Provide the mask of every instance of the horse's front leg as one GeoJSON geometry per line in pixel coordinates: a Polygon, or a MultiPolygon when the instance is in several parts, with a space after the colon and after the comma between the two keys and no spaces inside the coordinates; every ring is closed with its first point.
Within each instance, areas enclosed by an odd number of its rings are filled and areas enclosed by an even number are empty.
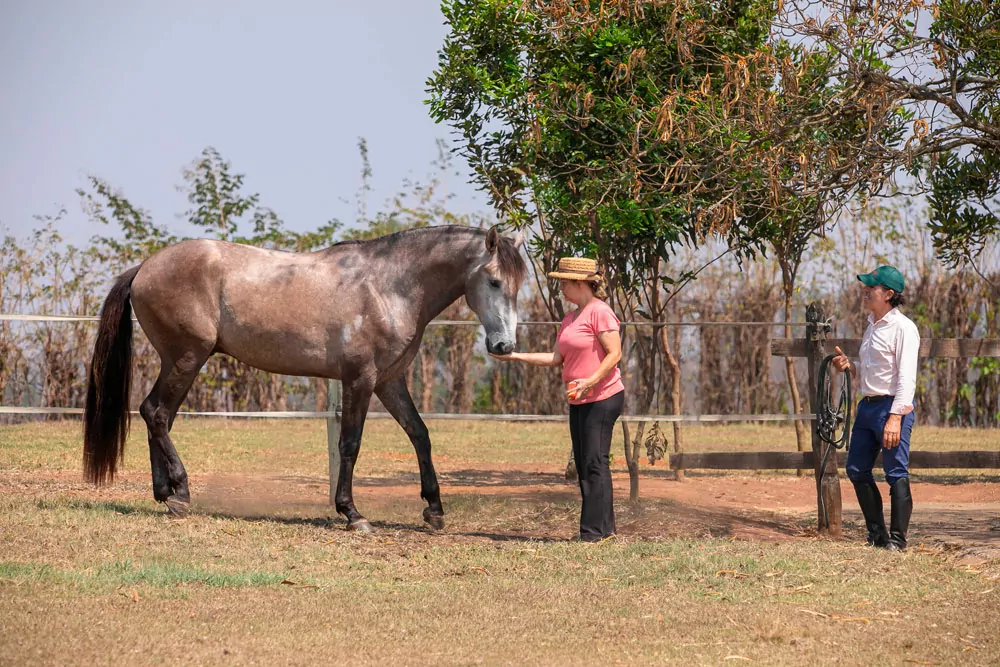
{"type": "Polygon", "coordinates": [[[444,529],[444,513],[441,502],[439,486],[431,456],[431,444],[428,431],[415,406],[403,377],[378,386],[374,391],[388,411],[408,435],[414,447],[418,462],[421,480],[421,497],[429,503],[423,512],[423,520],[435,529],[444,529]]]}
{"type": "Polygon", "coordinates": [[[363,430],[373,389],[373,383],[362,378],[358,378],[351,381],[344,381],[343,407],[339,445],[340,455],[340,468],[335,500],[336,511],[347,519],[347,529],[373,533],[373,527],[355,507],[352,488],[354,467],[359,453],[363,430]]]}

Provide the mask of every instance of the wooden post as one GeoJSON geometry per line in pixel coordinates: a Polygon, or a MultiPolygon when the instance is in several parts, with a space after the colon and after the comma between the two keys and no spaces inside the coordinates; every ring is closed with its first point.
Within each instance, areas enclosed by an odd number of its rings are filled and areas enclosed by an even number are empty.
{"type": "Polygon", "coordinates": [[[341,427],[341,412],[342,408],[341,393],[341,381],[329,379],[327,383],[327,411],[335,414],[327,418],[328,458],[329,464],[329,501],[331,505],[335,505],[336,489],[339,478],[340,462],[340,455],[339,446],[341,427]]]}
{"type": "MultiPolygon", "coordinates": [[[[812,447],[817,489],[818,533],[838,538],[842,537],[842,502],[836,452],[832,452],[828,458],[825,470],[821,476],[821,468],[826,446],[819,437],[818,430],[819,420],[813,419],[811,426],[812,447]],[[823,509],[825,504],[825,516],[823,509]]],[[[817,302],[813,302],[807,307],[806,318],[808,323],[806,340],[807,346],[810,411],[817,414],[821,400],[819,382],[819,366],[826,355],[825,342],[829,328],[822,306],[817,302]]]]}

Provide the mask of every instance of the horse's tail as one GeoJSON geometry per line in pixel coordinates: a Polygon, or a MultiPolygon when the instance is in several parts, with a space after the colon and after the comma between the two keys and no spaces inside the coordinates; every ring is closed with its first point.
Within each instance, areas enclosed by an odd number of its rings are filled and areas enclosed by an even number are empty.
{"type": "Polygon", "coordinates": [[[117,278],[102,307],[98,333],[89,372],[84,421],[84,478],[95,484],[102,485],[113,481],[118,463],[122,460],[130,423],[129,407],[132,358],[132,311],[130,303],[131,284],[139,269],[136,265],[117,278]]]}

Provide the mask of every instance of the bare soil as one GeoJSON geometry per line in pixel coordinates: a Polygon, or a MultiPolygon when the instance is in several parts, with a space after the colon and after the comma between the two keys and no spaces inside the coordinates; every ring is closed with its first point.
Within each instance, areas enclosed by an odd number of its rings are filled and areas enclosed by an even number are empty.
{"type": "MultiPolygon", "coordinates": [[[[816,506],[815,483],[812,477],[765,473],[723,474],[688,472],[686,481],[678,482],[669,470],[645,469],[641,476],[639,505],[628,504],[628,473],[618,470],[613,473],[620,537],[646,539],[719,537],[770,542],[815,538],[816,506]]],[[[437,460],[437,468],[447,513],[449,500],[493,499],[543,520],[525,520],[512,529],[509,521],[488,532],[478,525],[450,522],[445,532],[454,540],[522,539],[569,540],[576,534],[576,517],[571,510],[579,498],[577,485],[551,466],[535,464],[490,465],[478,462],[473,470],[466,461],[437,460]]],[[[912,548],[953,551],[959,558],[978,561],[1000,559],[1000,483],[915,476],[912,485],[915,502],[910,538],[912,548]]],[[[242,517],[312,519],[341,524],[329,502],[328,478],[295,474],[280,475],[196,473],[191,476],[194,512],[242,517]]],[[[148,473],[125,473],[111,489],[94,489],[80,480],[78,473],[54,472],[13,472],[0,479],[0,493],[11,492],[33,496],[68,493],[85,498],[144,499],[150,497],[148,473]]],[[[378,528],[380,514],[413,516],[413,524],[393,527],[424,530],[419,519],[423,502],[419,497],[419,476],[416,471],[374,476],[356,475],[354,484],[356,505],[378,528]]],[[[850,482],[841,480],[845,541],[863,541],[863,521],[850,482]]],[[[889,513],[887,486],[882,483],[886,517],[889,513]]]]}

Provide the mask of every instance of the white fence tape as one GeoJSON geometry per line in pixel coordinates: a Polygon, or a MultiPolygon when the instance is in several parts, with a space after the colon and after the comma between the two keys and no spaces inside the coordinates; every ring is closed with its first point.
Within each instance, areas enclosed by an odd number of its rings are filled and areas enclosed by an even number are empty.
{"type": "MultiPolygon", "coordinates": [[[[732,321],[734,322],[718,321],[692,322],[670,321],[653,322],[639,321],[625,321],[623,325],[633,327],[663,326],[684,327],[725,326],[789,326],[802,327],[807,326],[808,322],[732,321]]],[[[0,321],[59,322],[71,322],[75,321],[88,322],[100,321],[98,316],[73,316],[0,314],[0,321]]],[[[480,322],[473,320],[432,320],[428,326],[448,326],[457,325],[480,326],[480,322]]],[[[561,322],[547,321],[526,321],[518,323],[518,326],[546,326],[559,325],[561,322]]],[[[133,317],[133,321],[138,321],[133,317]]]]}

